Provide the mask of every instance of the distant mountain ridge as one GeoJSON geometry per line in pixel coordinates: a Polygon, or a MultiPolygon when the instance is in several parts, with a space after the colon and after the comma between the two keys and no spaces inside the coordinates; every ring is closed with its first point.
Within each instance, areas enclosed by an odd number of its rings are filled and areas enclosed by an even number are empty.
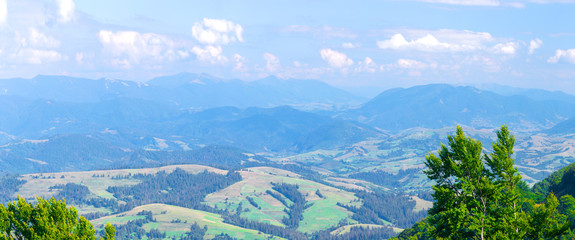
{"type": "Polygon", "coordinates": [[[511,96],[518,95],[525,96],[537,101],[559,101],[569,103],[575,103],[575,95],[568,94],[564,92],[560,91],[551,91],[539,89],[527,88],[521,88],[495,84],[483,84],[476,87],[483,90],[489,91],[505,96],[511,96]]]}
{"type": "Polygon", "coordinates": [[[14,96],[29,99],[43,99],[61,102],[72,102],[76,103],[93,102],[122,98],[141,99],[184,108],[205,109],[215,107],[229,106],[240,107],[271,107],[283,105],[356,105],[361,103],[364,99],[319,81],[290,79],[286,80],[270,77],[251,82],[221,79],[205,74],[182,73],[177,75],[158,77],[145,82],[137,82],[121,80],[100,79],[96,80],[63,76],[46,76],[40,75],[31,79],[16,78],[12,79],[0,79],[0,96],[14,96]]]}
{"type": "Polygon", "coordinates": [[[438,128],[460,124],[471,126],[475,128],[492,128],[506,124],[524,131],[534,131],[551,127],[560,122],[575,115],[575,104],[556,100],[538,101],[525,96],[518,95],[510,96],[504,96],[488,91],[483,91],[473,87],[459,87],[443,84],[433,84],[401,89],[393,89],[385,91],[359,108],[347,111],[339,116],[354,120],[386,130],[401,130],[415,127],[438,128]]]}
{"type": "Polygon", "coordinates": [[[356,108],[306,111],[294,106],[323,104],[329,106],[351,102],[349,94],[321,82],[298,80],[283,80],[272,77],[252,82],[220,79],[203,74],[181,74],[155,79],[142,83],[101,79],[96,80],[49,76],[40,76],[33,79],[0,80],[0,126],[0,167],[14,171],[20,168],[37,171],[51,171],[72,170],[86,162],[86,166],[99,166],[125,159],[129,151],[186,151],[205,146],[230,146],[251,152],[282,155],[303,154],[311,151],[344,148],[363,141],[382,140],[402,131],[418,128],[437,129],[461,124],[478,129],[491,129],[506,124],[514,131],[534,133],[555,126],[558,134],[571,132],[570,128],[560,127],[569,123],[557,124],[575,115],[575,104],[553,99],[555,92],[545,92],[548,96],[546,100],[536,100],[523,95],[505,96],[471,87],[459,87],[442,84],[423,85],[404,89],[390,89],[356,108]],[[58,164],[47,166],[47,156],[41,154],[62,151],[63,155],[58,164]],[[71,166],[64,165],[66,156],[71,159],[71,166]],[[74,151],[83,152],[81,156],[74,155],[74,151]],[[103,155],[91,150],[104,151],[103,155]],[[57,144],[73,142],[81,144],[57,144]],[[272,107],[267,105],[287,104],[272,107]]]}

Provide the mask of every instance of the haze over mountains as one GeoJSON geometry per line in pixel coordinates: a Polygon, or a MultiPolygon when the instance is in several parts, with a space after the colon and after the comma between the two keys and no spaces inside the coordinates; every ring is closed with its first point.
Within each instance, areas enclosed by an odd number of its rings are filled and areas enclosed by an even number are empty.
{"type": "Polygon", "coordinates": [[[306,80],[283,80],[272,77],[252,82],[217,79],[211,76],[184,73],[172,76],[159,77],[143,83],[103,79],[95,80],[58,76],[41,76],[31,79],[0,79],[0,116],[1,145],[0,165],[8,172],[76,170],[110,166],[128,159],[134,151],[145,150],[188,150],[212,145],[229,146],[251,152],[284,155],[299,154],[322,149],[327,150],[341,148],[366,140],[384,140],[397,133],[414,128],[439,129],[459,124],[478,129],[492,129],[507,123],[515,132],[537,132],[551,128],[575,115],[575,102],[571,96],[560,92],[549,92],[541,90],[515,91],[516,95],[503,95],[471,87],[459,87],[437,84],[387,90],[370,100],[361,98],[318,81],[306,80]],[[51,152],[59,152],[62,159],[56,160],[46,156],[51,152]],[[66,162],[66,158],[73,159],[65,166],[58,163],[66,162]]]}
{"type": "Polygon", "coordinates": [[[440,84],[435,84],[402,89],[392,89],[384,92],[362,105],[359,109],[347,111],[343,116],[380,128],[390,130],[401,130],[415,127],[438,128],[462,124],[478,128],[492,128],[506,124],[521,131],[533,131],[548,128],[575,115],[574,101],[563,97],[567,94],[559,92],[554,93],[541,90],[539,92],[546,94],[547,98],[537,95],[537,99],[531,98],[531,91],[521,92],[517,95],[505,96],[471,87],[457,87],[440,84]]]}
{"type": "Polygon", "coordinates": [[[516,136],[515,165],[527,184],[534,184],[575,160],[575,98],[562,92],[505,88],[497,93],[472,87],[435,84],[385,90],[372,99],[364,99],[318,81],[269,78],[251,82],[219,79],[206,75],[180,74],[139,82],[100,79],[96,80],[54,76],[41,76],[31,79],[0,79],[0,199],[8,201],[18,194],[30,199],[36,196],[65,198],[96,224],[110,221],[120,223],[118,239],[143,238],[144,234],[169,234],[180,237],[195,225],[208,226],[206,235],[211,237],[223,233],[253,239],[267,239],[274,236],[289,239],[348,239],[354,235],[369,239],[389,238],[425,217],[433,200],[429,192],[430,182],[422,172],[425,155],[438,149],[458,123],[463,126],[467,135],[482,142],[484,151],[490,153],[495,129],[507,124],[516,136]]]}
{"type": "Polygon", "coordinates": [[[155,78],[145,82],[136,82],[120,80],[100,79],[95,80],[60,76],[40,76],[30,79],[20,79],[22,78],[0,80],[0,95],[5,96],[16,96],[28,99],[43,99],[61,102],[70,102],[79,103],[96,102],[119,98],[141,99],[182,108],[193,108],[202,109],[225,106],[244,107],[270,107],[282,105],[314,104],[335,105],[349,105],[360,104],[364,99],[319,81],[307,80],[284,80],[272,77],[250,82],[235,80],[220,79],[204,74],[181,73],[176,75],[155,78]]]}

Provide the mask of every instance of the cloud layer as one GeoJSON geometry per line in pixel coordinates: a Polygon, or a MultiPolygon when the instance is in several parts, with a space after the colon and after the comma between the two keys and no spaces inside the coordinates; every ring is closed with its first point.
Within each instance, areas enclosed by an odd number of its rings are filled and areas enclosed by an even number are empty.
{"type": "Polygon", "coordinates": [[[7,0],[0,0],[0,26],[6,24],[7,20],[8,9],[7,8],[7,0]]]}
{"type": "Polygon", "coordinates": [[[75,4],[73,0],[57,0],[58,8],[59,8],[58,13],[60,22],[65,23],[69,22],[73,19],[75,10],[75,4]]]}
{"type": "Polygon", "coordinates": [[[540,48],[543,44],[543,41],[539,39],[533,39],[535,40],[531,40],[529,44],[529,50],[528,54],[531,55],[535,52],[535,50],[540,48]]]}
{"type": "Polygon", "coordinates": [[[557,63],[562,59],[570,63],[575,63],[575,49],[568,49],[566,50],[558,49],[555,54],[555,56],[550,57],[547,61],[550,63],[557,63]]]}
{"type": "Polygon", "coordinates": [[[331,67],[338,68],[344,68],[353,65],[353,61],[349,58],[348,58],[346,54],[335,51],[331,49],[321,49],[320,52],[322,59],[326,61],[331,67]]]}
{"type": "Polygon", "coordinates": [[[192,34],[194,38],[198,41],[203,44],[210,44],[212,45],[217,44],[221,44],[225,45],[231,42],[240,41],[238,42],[243,42],[243,27],[240,25],[224,19],[214,19],[204,18],[201,22],[195,23],[192,28],[192,34]]]}
{"type": "Polygon", "coordinates": [[[159,62],[166,60],[172,60],[179,57],[185,57],[185,54],[178,54],[176,42],[165,36],[153,33],[141,33],[134,31],[117,31],[101,30],[98,35],[98,38],[104,49],[104,51],[113,57],[112,62],[113,65],[124,68],[131,68],[133,64],[137,64],[143,61],[148,60],[159,62]]]}
{"type": "Polygon", "coordinates": [[[426,32],[421,30],[406,30],[405,34],[421,36],[424,32],[426,34],[421,37],[415,37],[408,41],[402,33],[395,33],[390,39],[379,41],[377,41],[377,45],[380,49],[391,50],[412,50],[434,52],[448,52],[471,51],[483,48],[483,43],[494,41],[494,39],[489,33],[481,32],[447,30],[431,31],[426,32]],[[441,42],[438,38],[442,39],[441,42]]]}

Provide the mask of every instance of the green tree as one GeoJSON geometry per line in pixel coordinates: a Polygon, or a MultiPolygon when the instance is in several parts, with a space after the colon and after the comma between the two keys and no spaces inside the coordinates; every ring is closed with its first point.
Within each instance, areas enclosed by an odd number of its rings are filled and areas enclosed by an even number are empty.
{"type": "Polygon", "coordinates": [[[115,240],[116,230],[114,226],[109,223],[107,223],[105,227],[105,235],[103,239],[106,240],[115,240]]]}
{"type": "MultiPolygon", "coordinates": [[[[26,239],[31,240],[42,239],[60,239],[64,240],[81,239],[92,240],[96,239],[95,235],[95,231],[92,225],[86,218],[79,216],[75,208],[67,206],[64,200],[59,201],[54,198],[47,200],[38,197],[36,204],[29,203],[23,198],[19,196],[17,201],[8,203],[7,206],[0,204],[0,240],[17,239],[26,239]]],[[[111,225],[106,226],[106,239],[114,239],[115,231],[111,225]]]]}
{"type": "Polygon", "coordinates": [[[505,125],[497,133],[497,141],[492,144],[494,151],[490,154],[484,154],[481,141],[466,137],[461,127],[457,126],[456,136],[448,136],[449,147],[442,144],[437,156],[433,153],[427,154],[425,163],[427,168],[424,172],[430,180],[435,180],[433,197],[437,200],[429,211],[429,231],[434,238],[458,239],[525,239],[553,238],[564,233],[569,222],[560,214],[556,210],[558,203],[553,194],[549,196],[545,204],[536,205],[530,214],[523,211],[520,195],[521,176],[519,172],[514,166],[515,161],[512,157],[515,140],[505,125]],[[546,232],[541,236],[540,231],[546,232]],[[535,226],[533,224],[546,224],[535,226]]]}
{"type": "Polygon", "coordinates": [[[572,225],[571,228],[575,228],[575,198],[570,195],[565,195],[561,197],[561,209],[563,213],[567,216],[572,225]]]}
{"type": "Polygon", "coordinates": [[[510,133],[507,126],[503,126],[500,130],[496,132],[497,137],[497,141],[492,144],[493,152],[489,154],[485,154],[485,163],[488,167],[486,173],[490,182],[494,184],[495,190],[491,197],[489,214],[493,222],[490,227],[491,237],[513,239],[523,239],[525,232],[519,230],[528,228],[528,217],[526,213],[522,211],[520,200],[521,195],[519,186],[522,178],[518,170],[514,165],[515,161],[512,157],[515,140],[514,136],[510,133]]]}
{"type": "Polygon", "coordinates": [[[559,207],[559,202],[553,193],[549,193],[544,204],[538,204],[534,206],[534,209],[530,217],[530,223],[528,226],[528,230],[525,237],[527,239],[552,239],[564,234],[569,228],[571,224],[570,222],[566,220],[566,216],[561,214],[557,210],[558,205],[559,207]]]}

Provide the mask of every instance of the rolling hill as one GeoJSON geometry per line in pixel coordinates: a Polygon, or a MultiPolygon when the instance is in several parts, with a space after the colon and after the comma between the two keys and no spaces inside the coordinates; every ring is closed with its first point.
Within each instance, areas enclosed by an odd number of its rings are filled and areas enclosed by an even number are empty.
{"type": "MultiPolygon", "coordinates": [[[[273,238],[306,239],[322,232],[336,236],[342,236],[349,232],[350,228],[367,224],[378,229],[380,234],[394,234],[391,228],[399,216],[387,211],[380,212],[380,224],[367,223],[360,217],[362,213],[349,210],[367,203],[362,197],[371,196],[369,192],[350,189],[329,184],[320,180],[312,180],[298,173],[271,167],[250,167],[234,172],[206,166],[205,165],[173,165],[156,168],[106,170],[79,172],[65,172],[21,175],[19,179],[23,181],[12,196],[20,195],[29,199],[38,196],[45,198],[66,196],[68,204],[76,207],[82,215],[88,216],[97,228],[108,222],[116,225],[122,234],[128,233],[139,234],[149,234],[153,231],[159,231],[166,234],[165,238],[182,236],[189,230],[191,225],[197,224],[202,228],[206,227],[206,236],[211,237],[224,233],[235,237],[255,239],[273,238]],[[187,201],[179,201],[181,195],[162,199],[158,202],[148,202],[143,196],[168,194],[183,185],[187,186],[186,180],[199,176],[221,180],[207,181],[212,192],[205,196],[201,204],[191,208],[187,201]],[[292,211],[301,211],[301,219],[297,219],[299,227],[291,227],[286,224],[292,211]],[[231,185],[219,185],[224,178],[228,179],[238,173],[242,178],[233,180],[231,185]],[[127,190],[144,186],[151,187],[148,191],[131,193],[127,190]],[[300,210],[293,210],[299,200],[305,201],[305,207],[300,210]]],[[[346,185],[382,193],[390,204],[401,204],[402,211],[418,213],[422,210],[413,200],[390,192],[381,192],[376,186],[366,187],[357,182],[346,185]]],[[[205,184],[195,180],[189,183],[198,186],[205,184]]],[[[184,193],[196,196],[194,191],[184,193]]]]}

